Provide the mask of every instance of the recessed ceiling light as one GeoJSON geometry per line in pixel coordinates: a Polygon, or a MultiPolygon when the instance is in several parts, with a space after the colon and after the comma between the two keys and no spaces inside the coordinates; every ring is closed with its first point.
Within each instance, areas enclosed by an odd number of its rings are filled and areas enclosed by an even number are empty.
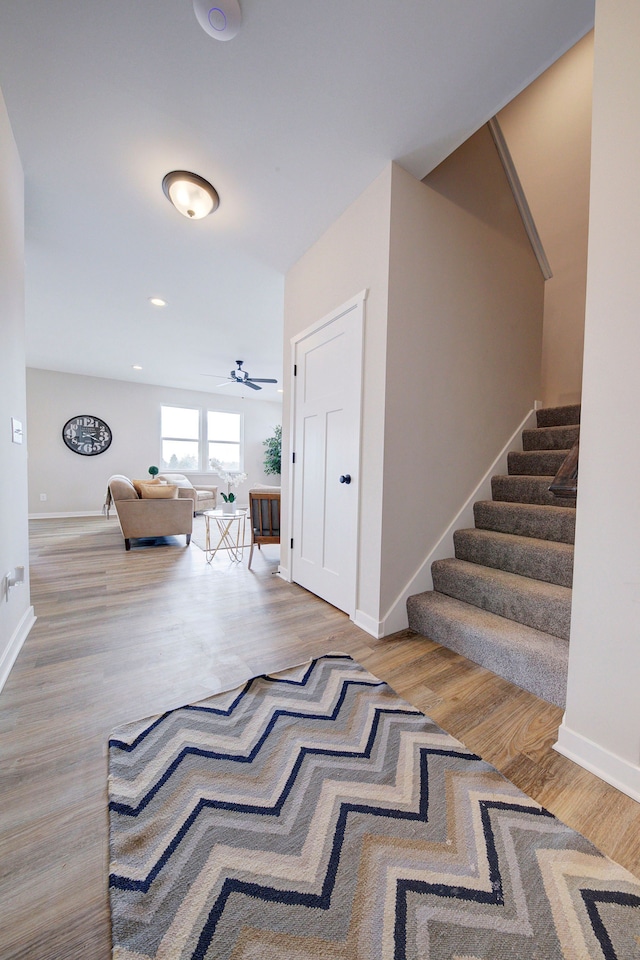
{"type": "Polygon", "coordinates": [[[141,370],[143,369],[141,365],[136,364],[132,366],[132,369],[137,370],[141,370]]]}
{"type": "Polygon", "coordinates": [[[278,389],[277,392],[281,394],[284,392],[283,389],[278,389]]]}
{"type": "Polygon", "coordinates": [[[158,297],[150,297],[149,300],[152,305],[159,307],[166,306],[167,302],[163,299],[158,297]]]}

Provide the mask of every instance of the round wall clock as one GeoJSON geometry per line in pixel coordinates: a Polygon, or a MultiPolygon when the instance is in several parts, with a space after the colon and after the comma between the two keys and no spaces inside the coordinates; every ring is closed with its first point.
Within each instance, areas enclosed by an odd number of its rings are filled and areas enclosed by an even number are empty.
{"type": "Polygon", "coordinates": [[[105,452],[111,444],[112,434],[108,425],[98,417],[87,415],[80,415],[72,418],[66,422],[62,430],[62,435],[64,442],[70,450],[80,455],[87,456],[94,456],[105,452]]]}

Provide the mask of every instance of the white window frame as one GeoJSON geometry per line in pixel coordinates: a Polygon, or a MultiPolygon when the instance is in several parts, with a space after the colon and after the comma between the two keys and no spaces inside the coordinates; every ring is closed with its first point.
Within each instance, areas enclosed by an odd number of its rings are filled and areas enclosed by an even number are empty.
{"type": "MultiPolygon", "coordinates": [[[[244,416],[241,411],[233,410],[217,410],[199,406],[171,403],[160,403],[159,444],[159,463],[163,463],[163,440],[170,440],[196,442],[193,438],[175,437],[164,436],[162,432],[162,408],[169,408],[193,411],[198,411],[199,434],[197,439],[198,449],[198,466],[194,468],[178,468],[185,474],[200,474],[207,473],[215,476],[209,462],[208,452],[210,439],[208,435],[208,413],[217,413],[232,414],[239,417],[240,430],[239,449],[239,468],[238,473],[244,472],[244,416]]],[[[170,470],[170,468],[162,468],[161,472],[170,470]]],[[[211,438],[213,442],[228,442],[216,440],[211,438]]],[[[231,443],[235,445],[235,441],[227,441],[231,443]]]]}

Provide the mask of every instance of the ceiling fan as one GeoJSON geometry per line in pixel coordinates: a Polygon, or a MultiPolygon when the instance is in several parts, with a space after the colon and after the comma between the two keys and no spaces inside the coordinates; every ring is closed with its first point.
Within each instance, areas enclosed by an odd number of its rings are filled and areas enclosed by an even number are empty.
{"type": "MultiPolygon", "coordinates": [[[[252,378],[247,371],[242,369],[244,361],[240,360],[236,360],[237,370],[231,370],[229,376],[225,378],[219,377],[221,379],[226,379],[227,383],[221,384],[222,387],[227,386],[232,383],[236,383],[247,386],[254,390],[260,390],[263,388],[257,384],[264,383],[270,383],[274,384],[278,382],[276,379],[268,378],[252,378]]],[[[205,376],[218,376],[208,374],[205,376]]]]}

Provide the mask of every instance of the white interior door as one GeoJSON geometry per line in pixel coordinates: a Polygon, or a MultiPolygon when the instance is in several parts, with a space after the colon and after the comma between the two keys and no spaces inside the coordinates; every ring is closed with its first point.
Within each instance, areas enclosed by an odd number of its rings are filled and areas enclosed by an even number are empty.
{"type": "Polygon", "coordinates": [[[294,380],[294,430],[292,580],[354,617],[356,606],[357,560],[359,513],[359,479],[364,299],[364,293],[292,340],[296,374],[294,380]]]}

